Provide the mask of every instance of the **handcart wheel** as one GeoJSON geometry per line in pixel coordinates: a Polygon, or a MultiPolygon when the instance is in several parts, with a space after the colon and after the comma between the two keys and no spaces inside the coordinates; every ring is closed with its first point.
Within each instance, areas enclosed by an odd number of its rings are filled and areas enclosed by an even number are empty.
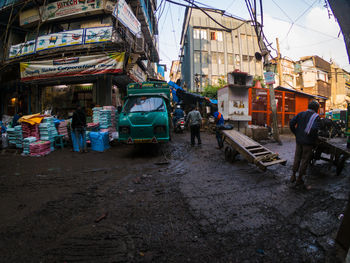
{"type": "Polygon", "coordinates": [[[226,146],[225,149],[225,160],[230,162],[232,153],[232,147],[228,146],[226,146]]]}
{"type": "Polygon", "coordinates": [[[231,163],[235,161],[235,158],[238,153],[238,152],[231,147],[232,146],[227,146],[225,149],[225,160],[231,163]]]}

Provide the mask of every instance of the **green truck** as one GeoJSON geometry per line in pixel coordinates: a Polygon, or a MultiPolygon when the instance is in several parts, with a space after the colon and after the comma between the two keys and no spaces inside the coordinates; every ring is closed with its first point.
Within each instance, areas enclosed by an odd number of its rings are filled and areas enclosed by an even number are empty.
{"type": "Polygon", "coordinates": [[[119,116],[119,141],[130,144],[139,143],[159,143],[168,142],[170,139],[170,127],[171,123],[170,108],[170,89],[168,84],[165,82],[150,81],[152,82],[132,83],[127,86],[127,95],[125,103],[119,116]]]}

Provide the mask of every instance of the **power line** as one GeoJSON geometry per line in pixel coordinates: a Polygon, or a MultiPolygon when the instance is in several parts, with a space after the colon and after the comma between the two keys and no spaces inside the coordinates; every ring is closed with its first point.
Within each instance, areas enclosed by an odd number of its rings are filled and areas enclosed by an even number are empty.
{"type": "Polygon", "coordinates": [[[311,46],[313,46],[328,42],[332,41],[339,38],[336,37],[322,41],[312,44],[300,46],[291,47],[294,48],[303,48],[311,46]]]}
{"type": "Polygon", "coordinates": [[[304,15],[305,15],[307,11],[311,9],[313,6],[318,0],[315,0],[300,16],[292,22],[292,23],[285,37],[281,42],[283,42],[288,36],[292,29],[294,24],[304,15]]]}
{"type": "Polygon", "coordinates": [[[172,12],[170,9],[170,14],[172,26],[174,38],[175,43],[177,43],[177,41],[175,31],[173,20],[172,12]]]}
{"type": "Polygon", "coordinates": [[[225,12],[234,4],[236,0],[233,0],[230,4],[225,10],[225,12]]]}
{"type": "Polygon", "coordinates": [[[293,18],[292,20],[285,11],[273,0],[272,1],[282,12],[291,22],[293,22],[293,18]]]}

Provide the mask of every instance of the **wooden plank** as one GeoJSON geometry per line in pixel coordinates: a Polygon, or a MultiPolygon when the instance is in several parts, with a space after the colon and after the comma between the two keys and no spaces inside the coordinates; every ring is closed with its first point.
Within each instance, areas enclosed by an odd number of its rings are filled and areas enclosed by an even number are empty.
{"type": "Polygon", "coordinates": [[[265,151],[263,152],[254,153],[254,156],[259,156],[273,153],[269,151],[265,151]]]}
{"type": "Polygon", "coordinates": [[[249,146],[245,148],[247,149],[253,149],[259,147],[261,147],[261,145],[255,145],[253,146],[249,146]]]}
{"type": "Polygon", "coordinates": [[[260,147],[258,148],[250,149],[248,150],[249,152],[254,153],[258,152],[265,151],[265,148],[264,147],[260,147]]]}
{"type": "Polygon", "coordinates": [[[275,160],[270,162],[263,162],[261,163],[265,166],[269,166],[277,164],[285,164],[286,162],[286,160],[280,159],[279,160],[275,160]]]}
{"type": "Polygon", "coordinates": [[[256,142],[247,136],[237,131],[233,130],[224,130],[223,133],[232,140],[236,142],[243,147],[260,146],[260,144],[256,142]]]}

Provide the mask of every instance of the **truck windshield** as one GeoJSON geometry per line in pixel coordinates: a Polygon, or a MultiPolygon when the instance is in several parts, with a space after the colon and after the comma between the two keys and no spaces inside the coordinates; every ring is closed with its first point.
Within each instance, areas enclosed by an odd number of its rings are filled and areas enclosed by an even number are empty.
{"type": "Polygon", "coordinates": [[[124,108],[124,112],[126,113],[143,112],[161,112],[165,111],[165,106],[162,98],[156,97],[130,97],[127,102],[124,108]]]}

